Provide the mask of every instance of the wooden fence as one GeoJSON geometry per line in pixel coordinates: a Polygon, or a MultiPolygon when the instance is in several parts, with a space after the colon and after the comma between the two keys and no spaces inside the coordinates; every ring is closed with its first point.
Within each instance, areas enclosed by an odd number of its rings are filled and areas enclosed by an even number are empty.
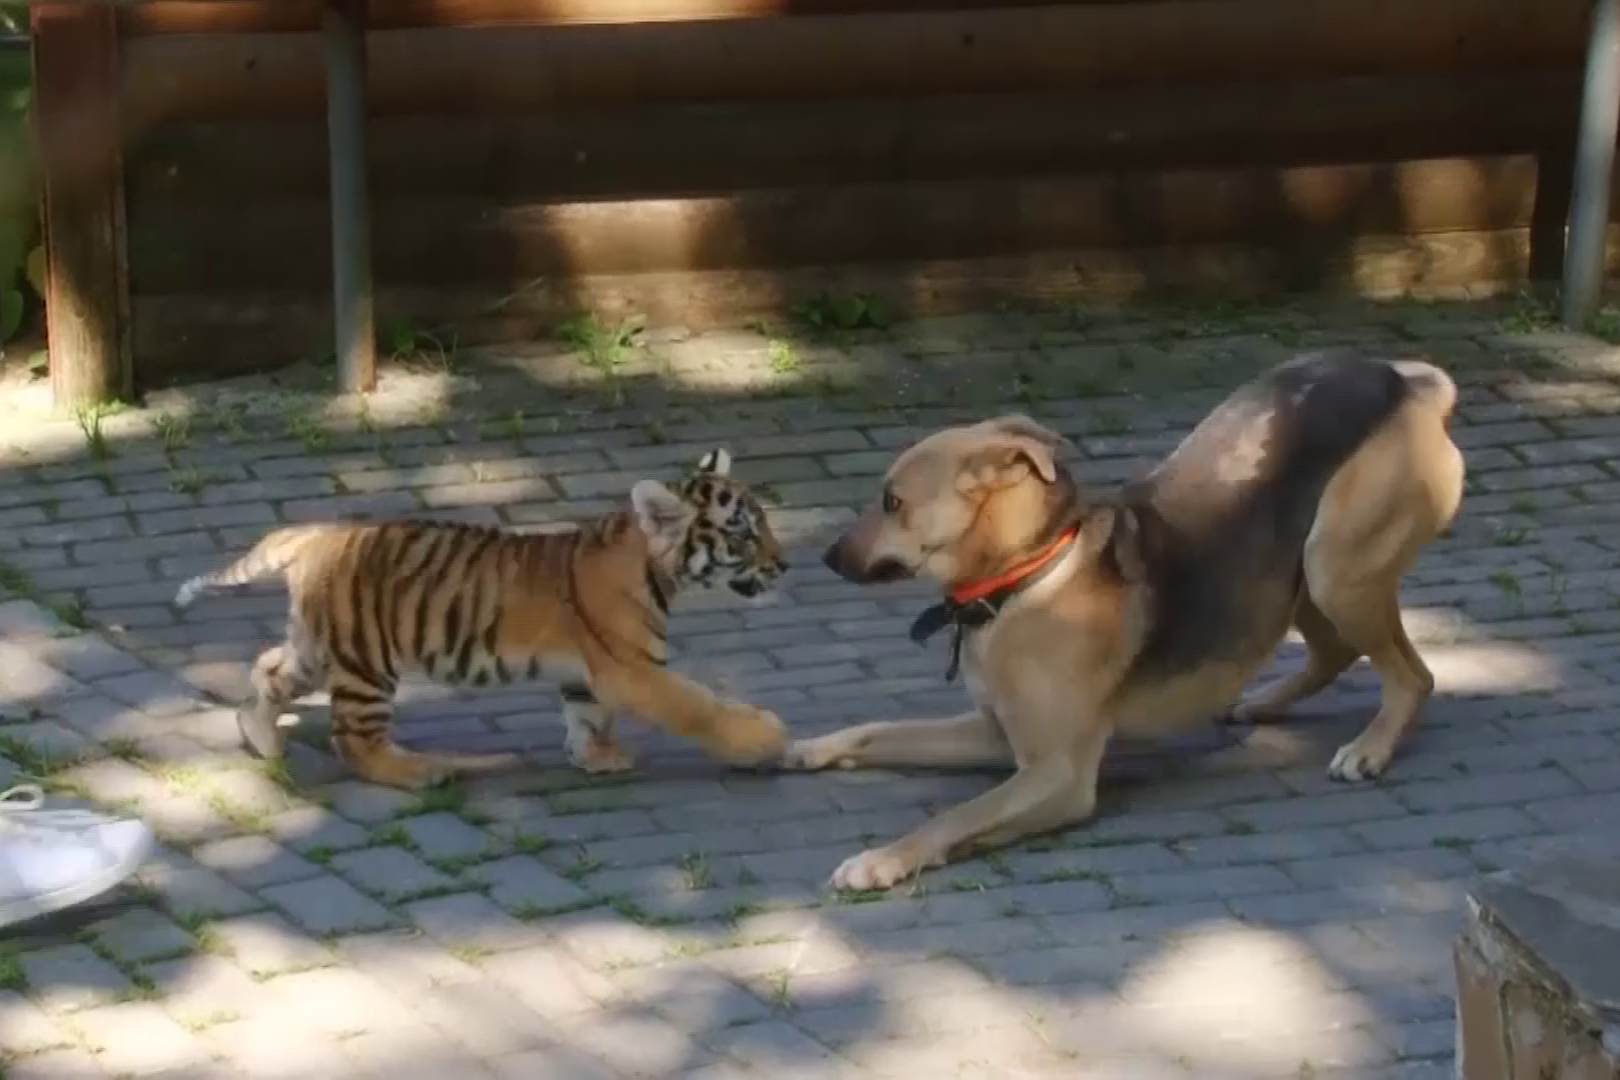
{"type": "MultiPolygon", "coordinates": [[[[1388,290],[1411,284],[1494,285],[1558,274],[1587,18],[1587,0],[1112,0],[1004,3],[931,0],[372,0],[367,39],[371,244],[381,324],[453,325],[461,341],[537,336],[573,310],[634,310],[691,324],[783,309],[815,287],[876,291],[902,311],[948,310],[1013,296],[1085,300],[1167,288],[1388,290]]],[[[114,208],[90,200],[121,334],[140,384],[274,366],[330,352],[332,337],[329,184],[320,4],[290,0],[158,0],[118,13],[110,58],[120,154],[100,163],[114,208]]],[[[70,60],[45,38],[36,43],[42,87],[70,60]]]]}

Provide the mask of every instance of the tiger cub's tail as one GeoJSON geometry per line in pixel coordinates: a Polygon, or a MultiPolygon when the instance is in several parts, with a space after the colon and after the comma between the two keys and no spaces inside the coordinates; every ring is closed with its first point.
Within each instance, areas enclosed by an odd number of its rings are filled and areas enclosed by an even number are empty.
{"type": "Polygon", "coordinates": [[[174,599],[175,607],[187,608],[199,595],[221,589],[237,587],[283,575],[297,560],[310,543],[331,534],[335,527],[327,523],[286,526],[268,533],[247,553],[225,568],[193,577],[181,585],[174,599]]]}

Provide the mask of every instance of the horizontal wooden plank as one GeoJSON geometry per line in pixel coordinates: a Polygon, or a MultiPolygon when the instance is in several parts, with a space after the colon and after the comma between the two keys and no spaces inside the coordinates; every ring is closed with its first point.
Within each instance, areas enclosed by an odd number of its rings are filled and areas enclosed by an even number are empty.
{"type": "MultiPolygon", "coordinates": [[[[367,26],[373,29],[504,26],[631,25],[642,23],[804,16],[1047,6],[1074,0],[723,0],[378,0],[369,7],[367,26]]],[[[188,33],[300,32],[320,28],[320,0],[151,0],[121,10],[121,31],[130,36],[188,33]]],[[[1142,0],[1079,0],[1093,3],[1138,2],[1142,0]]]]}
{"type": "MultiPolygon", "coordinates": [[[[1579,72],[1573,69],[1484,76],[1379,76],[1309,81],[1280,94],[1268,86],[1228,85],[1101,91],[1080,95],[1017,95],[582,111],[563,115],[427,116],[382,118],[369,125],[368,159],[372,190],[390,197],[461,195],[536,201],[718,194],[745,188],[917,179],[946,180],[1096,169],[1296,164],[1523,152],[1554,142],[1572,144],[1579,108],[1579,72]]],[[[328,190],[328,144],[324,123],[311,120],[163,124],[139,140],[126,165],[129,198],[138,207],[166,200],[320,197],[328,190]]]]}
{"type": "MultiPolygon", "coordinates": [[[[379,284],[451,287],[581,275],[774,268],[864,261],[961,259],[1065,248],[1116,248],[1310,236],[1332,238],[1511,228],[1529,224],[1534,200],[1535,159],[1519,155],[1366,165],[1112,173],[940,183],[854,184],[748,191],[729,197],[502,205],[483,199],[377,198],[373,207],[373,256],[379,284]]],[[[262,200],[245,213],[239,201],[177,199],[131,207],[129,232],[132,288],[137,293],[188,292],[206,288],[275,290],[320,287],[329,280],[329,208],[323,199],[262,200]]]]}
{"type": "MultiPolygon", "coordinates": [[[[1142,3],[628,26],[397,31],[370,35],[368,98],[373,115],[553,110],[634,104],[1031,92],[1062,93],[1096,88],[1232,81],[1280,82],[1388,72],[1491,72],[1580,66],[1587,10],[1582,0],[1313,0],[1160,0],[1142,3]]],[[[165,120],[320,115],[324,107],[324,70],[318,34],[217,34],[135,38],[124,43],[124,110],[134,131],[165,120]]]]}
{"type": "MultiPolygon", "coordinates": [[[[823,290],[874,295],[900,318],[989,310],[1002,303],[1056,303],[1082,306],[1137,302],[1152,296],[1271,299],[1288,292],[1368,296],[1472,294],[1522,285],[1528,260],[1528,229],[1365,239],[1348,245],[1297,235],[1262,245],[1238,243],[1097,251],[1059,251],[988,259],[920,261],[752,272],[721,271],[623,276],[576,276],[532,283],[522,290],[379,290],[379,325],[402,321],[421,328],[437,328],[464,344],[548,341],[563,318],[585,310],[615,316],[633,312],[696,329],[737,324],[753,316],[785,321],[798,301],[823,290]]],[[[215,293],[138,297],[135,304],[135,340],[143,387],[161,386],[173,379],[259,372],[331,353],[330,299],[322,295],[215,293]]],[[[723,396],[711,390],[691,390],[692,398],[712,402],[723,396]]],[[[1610,268],[1620,248],[1611,237],[1610,268]]]]}

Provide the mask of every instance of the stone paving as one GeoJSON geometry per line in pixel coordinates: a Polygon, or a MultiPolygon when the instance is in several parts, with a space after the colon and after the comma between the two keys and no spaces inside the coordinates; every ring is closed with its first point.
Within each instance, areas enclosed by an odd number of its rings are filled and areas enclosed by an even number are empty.
{"type": "Polygon", "coordinates": [[[768,327],[701,337],[654,331],[608,349],[401,358],[365,408],[324,404],[321,371],[153,395],[147,410],[52,421],[35,416],[25,387],[0,415],[0,782],[39,777],[65,797],[138,811],[164,842],[134,888],[0,941],[0,1049],[4,1077],[766,1077],[1449,1078],[1453,1043],[1450,944],[1470,876],[1609,831],[1620,806],[1620,378],[1620,354],[1599,340],[1549,331],[1534,304],[1512,302],[1101,315],[1006,313],[800,339],[768,327]],[[610,506],[639,475],[666,475],[718,441],[775,503],[796,564],[780,597],[764,608],[689,597],[673,621],[680,666],[730,693],[774,707],[801,734],[864,718],[935,714],[960,706],[963,690],[944,683],[942,647],[913,647],[904,632],[924,593],[910,586],[861,591],[832,579],[813,555],[898,448],[938,423],[1016,407],[1071,434],[1080,475],[1102,485],[1140,471],[1239,378],[1297,348],[1343,340],[1427,351],[1465,386],[1456,432],[1472,471],[1465,515],[1408,582],[1407,618],[1440,683],[1420,732],[1383,782],[1350,789],[1324,778],[1331,748],[1362,724],[1377,688],[1362,665],[1287,726],[1119,748],[1095,824],[928,874],[889,896],[832,896],[823,883],[841,858],[995,782],[988,775],[772,774],[721,770],[676,741],[638,734],[639,774],[593,781],[565,769],[554,696],[548,687],[457,694],[411,685],[400,725],[405,741],[525,750],[533,768],[415,797],[352,782],[317,749],[322,706],[311,698],[289,766],[271,770],[240,752],[228,704],[243,690],[246,660],[278,630],[275,590],[205,600],[182,615],[167,604],[184,575],[226,561],[274,522],[355,513],[424,512],[533,526],[610,506]]]}

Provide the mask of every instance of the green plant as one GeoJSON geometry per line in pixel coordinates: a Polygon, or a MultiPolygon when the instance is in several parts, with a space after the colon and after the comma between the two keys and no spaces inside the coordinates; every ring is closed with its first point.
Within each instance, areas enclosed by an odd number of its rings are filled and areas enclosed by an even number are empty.
{"type": "Polygon", "coordinates": [[[197,495],[215,481],[215,477],[195,468],[170,469],[168,488],[177,494],[197,495]]]}
{"type": "Polygon", "coordinates": [[[319,416],[313,413],[300,412],[292,414],[287,418],[286,429],[288,435],[302,443],[307,453],[314,455],[323,452],[330,444],[330,435],[323,425],[319,416]]]}
{"type": "Polygon", "coordinates": [[[687,889],[694,891],[702,891],[713,887],[715,883],[713,870],[707,854],[703,852],[691,852],[681,857],[679,864],[687,889]]]}
{"type": "Polygon", "coordinates": [[[154,417],[153,424],[161,440],[166,454],[171,454],[188,446],[190,442],[190,422],[187,417],[175,414],[163,413],[154,417]]]}
{"type": "Polygon", "coordinates": [[[0,598],[11,596],[31,596],[34,591],[33,582],[25,570],[0,561],[0,598]]]}
{"type": "Polygon", "coordinates": [[[1593,335],[1611,343],[1620,343],[1620,308],[1613,305],[1604,305],[1593,317],[1588,328],[1593,335]]]}
{"type": "Polygon", "coordinates": [[[834,294],[823,291],[800,302],[794,309],[795,316],[809,328],[821,333],[853,331],[863,329],[886,329],[890,324],[888,313],[880,301],[864,294],[834,294]]]}
{"type": "Polygon", "coordinates": [[[778,374],[789,374],[799,369],[801,362],[798,352],[790,341],[779,339],[772,339],[768,346],[768,359],[771,370],[778,374]]]}
{"type": "Polygon", "coordinates": [[[51,602],[50,609],[64,625],[73,629],[82,631],[90,627],[89,619],[83,604],[77,599],[51,602]]]}
{"type": "Polygon", "coordinates": [[[1545,299],[1527,290],[1521,290],[1514,297],[1500,321],[1501,328],[1510,333],[1529,333],[1556,325],[1557,317],[1550,303],[1545,299]]]}
{"type": "Polygon", "coordinates": [[[607,377],[613,375],[628,358],[635,347],[637,338],[645,328],[645,319],[638,315],[631,315],[616,322],[606,321],[593,314],[585,314],[565,321],[557,329],[558,340],[583,353],[585,364],[607,377]]]}
{"type": "Polygon", "coordinates": [[[93,405],[78,409],[74,414],[75,420],[85,438],[89,454],[95,461],[104,461],[116,455],[103,429],[104,418],[117,410],[117,405],[93,405]]]}
{"type": "Polygon", "coordinates": [[[0,947],[0,989],[14,993],[26,992],[28,988],[28,980],[18,954],[11,945],[0,947]]]}
{"type": "Polygon", "coordinates": [[[432,360],[441,370],[448,371],[454,366],[459,349],[459,335],[452,332],[448,342],[432,332],[418,329],[408,322],[403,320],[394,323],[385,329],[385,346],[392,359],[405,360],[415,358],[432,360]]]}

